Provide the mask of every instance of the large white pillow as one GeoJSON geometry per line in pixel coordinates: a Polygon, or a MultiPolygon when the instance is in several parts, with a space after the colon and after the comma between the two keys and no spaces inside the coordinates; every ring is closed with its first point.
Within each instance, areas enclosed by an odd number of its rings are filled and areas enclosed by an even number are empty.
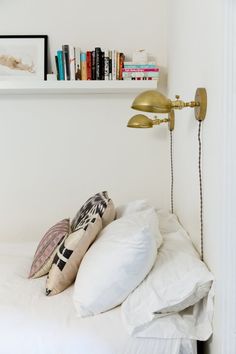
{"type": "Polygon", "coordinates": [[[155,319],[181,311],[195,304],[207,295],[212,285],[213,277],[204,263],[200,260],[199,255],[195,249],[188,235],[177,221],[176,217],[172,215],[167,221],[165,228],[166,232],[163,236],[163,243],[159,250],[154,267],[146,278],[128,297],[122,305],[122,316],[130,334],[136,334],[155,319]],[[166,228],[169,225],[171,233],[166,228]]]}
{"type": "Polygon", "coordinates": [[[116,207],[116,219],[121,218],[119,217],[127,216],[133,213],[146,210],[151,208],[151,206],[148,202],[147,200],[135,200],[122,205],[116,207]]]}
{"type": "Polygon", "coordinates": [[[151,269],[156,259],[157,249],[161,245],[162,237],[159,231],[158,218],[156,212],[152,207],[147,210],[130,214],[112,222],[112,223],[105,227],[84,257],[78,272],[75,284],[74,295],[74,303],[79,317],[84,317],[104,312],[122,303],[132,290],[139,285],[151,269]]]}

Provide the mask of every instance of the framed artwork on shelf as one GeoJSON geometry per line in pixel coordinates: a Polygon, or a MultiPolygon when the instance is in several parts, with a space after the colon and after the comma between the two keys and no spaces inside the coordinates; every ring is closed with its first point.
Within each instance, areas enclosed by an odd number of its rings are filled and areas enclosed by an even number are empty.
{"type": "Polygon", "coordinates": [[[46,80],[47,74],[47,61],[48,39],[47,35],[0,35],[0,81],[29,80],[46,80]]]}

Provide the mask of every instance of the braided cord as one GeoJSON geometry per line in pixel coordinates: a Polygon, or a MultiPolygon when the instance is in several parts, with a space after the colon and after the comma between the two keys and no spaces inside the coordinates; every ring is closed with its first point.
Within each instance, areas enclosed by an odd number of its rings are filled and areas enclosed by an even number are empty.
{"type": "Polygon", "coordinates": [[[201,131],[202,121],[199,121],[198,136],[199,151],[198,160],[198,169],[199,179],[200,197],[200,228],[201,246],[200,244],[201,259],[203,262],[204,257],[204,253],[203,246],[204,246],[203,241],[203,195],[202,176],[202,148],[201,135],[201,131]]]}
{"type": "Polygon", "coordinates": [[[170,162],[171,178],[171,212],[173,215],[174,211],[174,198],[173,193],[174,185],[174,181],[173,164],[173,135],[171,130],[170,133],[170,162]]]}

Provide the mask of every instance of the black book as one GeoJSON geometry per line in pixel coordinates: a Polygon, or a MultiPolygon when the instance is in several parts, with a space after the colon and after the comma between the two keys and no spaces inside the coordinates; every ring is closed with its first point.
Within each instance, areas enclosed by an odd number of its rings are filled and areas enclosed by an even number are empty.
{"type": "Polygon", "coordinates": [[[92,51],[91,54],[91,66],[92,76],[92,80],[96,80],[96,62],[95,55],[95,51],[92,51]]]}
{"type": "Polygon", "coordinates": [[[95,50],[95,54],[96,76],[96,80],[101,80],[101,49],[100,47],[96,47],[95,50]]]}
{"type": "Polygon", "coordinates": [[[62,48],[63,52],[64,62],[66,74],[66,79],[69,80],[71,79],[70,66],[69,48],[69,45],[63,45],[62,48]]]}
{"type": "Polygon", "coordinates": [[[58,81],[59,79],[59,69],[58,56],[55,56],[56,69],[57,79],[58,81]]]}
{"type": "Polygon", "coordinates": [[[100,68],[101,72],[100,74],[101,80],[105,80],[105,54],[102,50],[100,57],[100,68]]]}

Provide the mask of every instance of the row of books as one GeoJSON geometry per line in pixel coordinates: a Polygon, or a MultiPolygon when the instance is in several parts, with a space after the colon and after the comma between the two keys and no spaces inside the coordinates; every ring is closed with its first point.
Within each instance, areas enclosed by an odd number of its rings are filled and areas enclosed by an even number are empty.
{"type": "Polygon", "coordinates": [[[156,64],[155,62],[141,63],[140,64],[133,62],[125,62],[122,70],[122,74],[123,80],[158,80],[159,78],[160,73],[159,68],[156,64]]]}
{"type": "Polygon", "coordinates": [[[125,55],[115,50],[110,50],[102,51],[100,47],[96,47],[95,50],[91,51],[82,52],[80,48],[69,45],[63,45],[61,49],[57,51],[57,55],[55,57],[57,73],[57,79],[60,80],[123,80],[122,74],[124,73],[122,71],[124,67],[125,55]]]}

